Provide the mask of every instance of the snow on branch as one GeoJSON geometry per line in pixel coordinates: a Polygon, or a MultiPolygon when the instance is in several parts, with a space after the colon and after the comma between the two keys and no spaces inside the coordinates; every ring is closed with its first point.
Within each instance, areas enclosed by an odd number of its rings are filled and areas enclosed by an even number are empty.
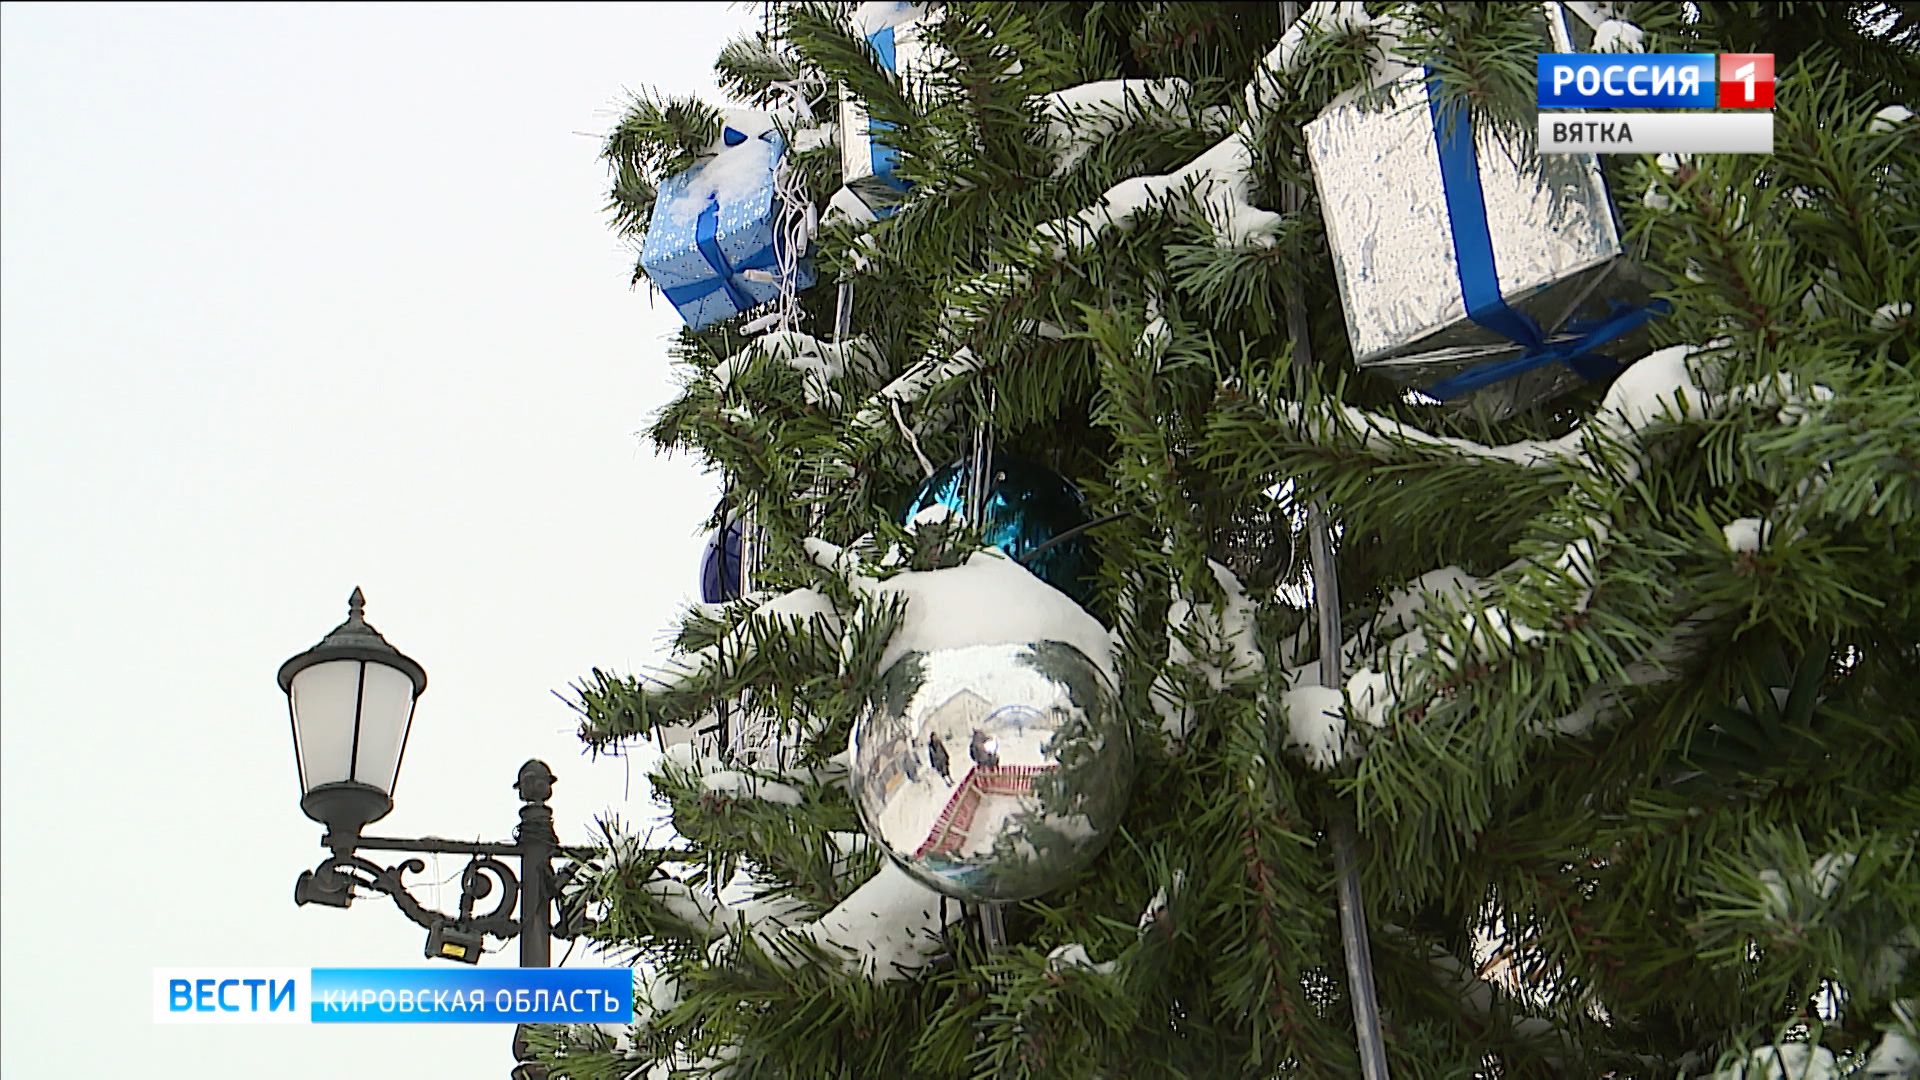
{"type": "Polygon", "coordinates": [[[1756,877],[1765,894],[1764,911],[1769,919],[1784,923],[1794,919],[1808,909],[1829,901],[1844,883],[1858,860],[1857,854],[1849,851],[1823,853],[1814,860],[1809,871],[1799,874],[1772,868],[1760,870],[1756,877]]]}
{"type": "Polygon", "coordinates": [[[904,654],[1012,642],[1058,641],[1075,647],[1112,679],[1111,638],[1105,628],[1073,600],[1047,584],[997,549],[978,550],[958,566],[938,570],[902,572],[882,581],[856,574],[851,554],[823,540],[811,538],[804,542],[814,561],[839,573],[870,604],[900,603],[904,613],[877,665],[881,671],[904,654]]]}
{"type": "Polygon", "coordinates": [[[726,906],[717,894],[706,888],[696,888],[684,881],[663,874],[645,883],[641,889],[674,918],[711,939],[724,935],[726,924],[726,906]]]}
{"type": "MultiPolygon", "coordinates": [[[[1055,947],[1046,957],[1047,971],[1057,975],[1073,971],[1083,971],[1102,976],[1112,975],[1120,966],[1120,960],[1094,961],[1088,949],[1082,943],[1070,942],[1055,947]]],[[[1184,871],[1174,870],[1171,881],[1172,900],[1169,899],[1169,886],[1161,886],[1147,902],[1136,924],[1136,934],[1141,937],[1147,935],[1171,911],[1171,904],[1177,901],[1183,889],[1185,877],[1184,871]]]]}
{"type": "MultiPolygon", "coordinates": [[[[1473,622],[1473,606],[1481,602],[1493,583],[1448,568],[1430,573],[1394,595],[1382,613],[1344,644],[1343,654],[1350,671],[1344,688],[1324,688],[1315,683],[1315,664],[1304,665],[1287,673],[1293,687],[1282,696],[1288,717],[1289,746],[1317,769],[1334,769],[1362,749],[1353,735],[1354,724],[1380,729],[1416,683],[1416,661],[1431,654],[1445,666],[1455,665],[1449,641],[1430,642],[1425,629],[1416,627],[1381,641],[1427,609],[1474,627],[1475,640],[1484,647],[1488,634],[1506,626],[1504,609],[1488,605],[1486,623],[1473,622]]],[[[1686,618],[1623,669],[1619,678],[1590,685],[1575,708],[1565,715],[1531,721],[1528,729],[1536,736],[1580,736],[1614,716],[1626,691],[1671,681],[1697,646],[1704,627],[1717,612],[1700,612],[1686,618]]]]}
{"type": "Polygon", "coordinates": [[[1916,1026],[1914,1016],[1920,1009],[1920,1003],[1911,998],[1895,1000],[1894,1007],[1896,1020],[1901,1026],[1887,1030],[1866,1061],[1864,1072],[1859,1074],[1869,1080],[1891,1080],[1898,1077],[1912,1077],[1920,1074],[1920,1026],[1916,1026]]]}
{"type": "MultiPolygon", "coordinates": [[[[1718,398],[1704,387],[1719,370],[1713,363],[1697,376],[1692,366],[1695,357],[1719,344],[1703,347],[1677,345],[1651,353],[1631,365],[1614,381],[1596,414],[1564,436],[1495,445],[1431,434],[1411,425],[1334,401],[1305,405],[1293,402],[1272,402],[1266,406],[1278,419],[1321,443],[1341,435],[1363,450],[1378,452],[1389,449],[1424,451],[1502,461],[1534,469],[1569,464],[1613,476],[1612,449],[1637,447],[1645,430],[1656,424],[1701,418],[1728,405],[1762,401],[1797,401],[1787,377],[1784,392],[1777,381],[1762,386],[1737,388],[1718,398]]],[[[1629,459],[1624,465],[1628,482],[1638,475],[1638,463],[1629,459]]]]}
{"type": "MultiPolygon", "coordinates": [[[[1342,645],[1342,670],[1351,672],[1344,692],[1355,716],[1370,726],[1382,726],[1396,696],[1391,689],[1407,680],[1413,658],[1426,652],[1425,632],[1418,626],[1418,617],[1432,606],[1456,611],[1485,595],[1490,583],[1452,565],[1427,572],[1406,585],[1390,591],[1378,612],[1342,645]]],[[[1331,766],[1346,753],[1346,718],[1338,690],[1317,693],[1317,659],[1285,671],[1289,703],[1293,741],[1310,757],[1331,766]]],[[[1310,623],[1302,628],[1282,654],[1298,655],[1314,626],[1310,623]]]]}
{"type": "Polygon", "coordinates": [[[721,674],[751,658],[769,633],[793,633],[813,631],[838,635],[843,622],[829,599],[816,589],[802,588],[790,591],[763,602],[719,641],[702,649],[672,655],[663,670],[650,677],[653,689],[662,690],[680,687],[704,677],[721,674]]]}
{"type": "MultiPolygon", "coordinates": [[[[648,968],[636,968],[633,1001],[633,1021],[627,1024],[597,1024],[591,1026],[612,1039],[610,1050],[628,1060],[639,1061],[647,1057],[643,1048],[645,1041],[652,1035],[655,1022],[685,1000],[680,985],[671,975],[648,968]]],[[[629,1078],[638,1078],[645,1069],[648,1077],[658,1076],[665,1080],[668,1066],[665,1062],[651,1062],[625,1075],[629,1078]]]]}
{"type": "Polygon", "coordinates": [[[1701,1080],[1840,1080],[1843,1074],[1832,1051],[1820,1046],[1797,1042],[1765,1046],[1751,1050],[1745,1057],[1728,1068],[1703,1076],[1701,1080]]]}
{"type": "Polygon", "coordinates": [[[1325,687],[1308,680],[1283,693],[1282,706],[1287,720],[1287,745],[1315,768],[1329,770],[1338,766],[1351,752],[1342,692],[1338,688],[1325,687]]]}
{"type": "Polygon", "coordinates": [[[1048,971],[1056,975],[1076,970],[1087,971],[1097,975],[1110,975],[1118,966],[1118,962],[1113,960],[1094,962],[1084,944],[1070,943],[1058,946],[1048,953],[1046,963],[1048,971]]]}
{"type": "Polygon", "coordinates": [[[930,390],[950,380],[979,369],[984,366],[970,349],[962,347],[949,356],[926,357],[916,362],[898,377],[877,392],[873,401],[856,414],[855,428],[874,428],[884,426],[898,404],[918,401],[930,390]]]}
{"type": "Polygon", "coordinates": [[[942,895],[917,882],[890,860],[882,863],[878,872],[835,907],[810,923],[792,928],[790,932],[842,957],[849,968],[878,984],[903,979],[925,967],[944,951],[943,928],[961,918],[964,911],[959,903],[945,903],[942,895]]]}
{"type": "Polygon", "coordinates": [[[1394,449],[1437,452],[1507,462],[1527,467],[1542,467],[1575,459],[1580,452],[1564,438],[1552,440],[1525,440],[1509,444],[1489,445],[1459,438],[1432,435],[1413,426],[1337,402],[1324,402],[1312,407],[1292,402],[1277,402],[1268,407],[1284,423],[1297,428],[1319,443],[1341,436],[1361,450],[1377,454],[1394,449]]]}
{"type": "Polygon", "coordinates": [[[1192,87],[1184,79],[1120,79],[1085,83],[1043,97],[1048,136],[1057,156],[1054,176],[1062,175],[1106,140],[1156,114],[1171,120],[1191,119],[1192,87]]]}
{"type": "MultiPolygon", "coordinates": [[[[820,764],[809,766],[800,765],[796,757],[795,762],[773,770],[761,770],[790,782],[824,788],[829,787],[845,788],[849,782],[851,754],[844,749],[820,764]]],[[[820,734],[818,730],[802,730],[802,742],[809,742],[820,734]]]]}
{"type": "Polygon", "coordinates": [[[763,774],[729,768],[718,757],[701,752],[694,743],[681,743],[670,748],[650,767],[649,775],[663,782],[698,788],[707,793],[731,798],[760,801],[789,806],[800,806],[806,798],[799,788],[763,774]]]}
{"type": "Polygon", "coordinates": [[[1220,605],[1189,598],[1176,583],[1172,590],[1172,604],[1166,617],[1169,646],[1167,662],[1151,688],[1151,698],[1162,717],[1163,728],[1176,745],[1184,741],[1193,726],[1194,711],[1176,688],[1169,674],[1176,669],[1198,673],[1212,690],[1219,691],[1227,685],[1256,677],[1264,670],[1264,660],[1256,639],[1255,606],[1246,596],[1237,578],[1222,565],[1210,560],[1206,563],[1225,599],[1220,605]]]}
{"type": "Polygon", "coordinates": [[[708,793],[793,806],[800,806],[805,801],[799,790],[789,785],[733,770],[719,770],[702,774],[700,780],[702,789],[708,793]]]}
{"type": "Polygon", "coordinates": [[[1064,260],[1092,246],[1107,230],[1130,228],[1136,218],[1173,196],[1190,192],[1201,204],[1218,247],[1271,246],[1283,221],[1280,215],[1252,205],[1255,125],[1277,95],[1278,74],[1293,70],[1303,49],[1317,36],[1370,29],[1372,23],[1360,2],[1312,3],[1260,63],[1244,92],[1250,119],[1184,167],[1168,174],[1129,178],[1108,189],[1094,205],[1071,216],[1039,226],[1036,231],[1044,248],[1057,260],[1064,260]]]}
{"type": "MultiPolygon", "coordinates": [[[[1266,78],[1256,78],[1248,87],[1246,101],[1249,114],[1257,115],[1269,105],[1268,96],[1276,91],[1272,76],[1297,70],[1301,54],[1316,38],[1347,33],[1365,32],[1374,29],[1374,20],[1366,13],[1364,3],[1354,0],[1343,2],[1317,2],[1309,4],[1265,58],[1258,70],[1266,78]]],[[[1397,42],[1400,20],[1390,19],[1383,24],[1383,33],[1397,42]]]]}
{"type": "Polygon", "coordinates": [[[1191,192],[1207,211],[1205,216],[1219,246],[1231,248],[1249,244],[1271,246],[1282,223],[1282,216],[1252,205],[1252,133],[1244,127],[1204,152],[1188,165],[1172,173],[1129,178],[1108,189],[1094,205],[1068,217],[1040,225],[1035,229],[1043,249],[1057,261],[1064,261],[1089,249],[1110,229],[1129,229],[1137,218],[1175,194],[1191,192]]]}
{"type": "MultiPolygon", "coordinates": [[[[1540,589],[1554,578],[1572,585],[1568,609],[1583,612],[1591,600],[1600,562],[1613,532],[1602,494],[1636,478],[1644,467],[1645,438],[1657,426],[1711,418],[1737,408],[1772,409],[1779,424],[1803,423],[1814,409],[1832,399],[1832,390],[1817,384],[1801,387],[1785,374],[1715,393],[1723,367],[1700,356],[1706,349],[1677,345],[1643,357],[1614,382],[1596,415],[1562,438],[1493,446],[1433,436],[1388,419],[1334,403],[1307,410],[1285,403],[1275,409],[1281,416],[1313,430],[1313,424],[1336,425],[1366,446],[1369,440],[1535,466],[1569,465],[1605,482],[1573,485],[1570,494],[1577,535],[1550,561],[1519,560],[1499,575],[1507,589],[1540,589]]],[[[1492,597],[1492,585],[1449,568],[1426,575],[1391,598],[1381,614],[1343,647],[1343,661],[1355,667],[1342,692],[1311,685],[1310,666],[1291,672],[1294,687],[1285,694],[1291,745],[1318,768],[1336,767],[1350,753],[1349,719],[1377,728],[1399,706],[1412,678],[1415,659],[1430,654],[1446,668],[1499,651],[1519,651],[1550,636],[1492,597]],[[1438,641],[1413,625],[1413,617],[1437,602],[1453,629],[1438,641]],[[1372,662],[1361,662],[1375,650],[1376,638],[1402,629],[1372,662]]],[[[1693,648],[1708,613],[1695,613],[1623,671],[1624,678],[1590,687],[1573,713],[1533,724],[1537,734],[1581,735],[1612,714],[1623,691],[1667,681],[1693,648]]],[[[1726,543],[1736,552],[1749,552],[1765,541],[1771,529],[1756,519],[1740,519],[1725,527],[1726,543]]]]}
{"type": "Polygon", "coordinates": [[[855,337],[843,342],[824,342],[803,332],[782,330],[763,333],[717,366],[711,376],[716,386],[724,390],[739,374],[758,361],[764,360],[791,367],[804,375],[803,392],[808,403],[838,407],[840,396],[831,384],[850,374],[870,378],[884,369],[884,360],[866,337],[855,337]]]}

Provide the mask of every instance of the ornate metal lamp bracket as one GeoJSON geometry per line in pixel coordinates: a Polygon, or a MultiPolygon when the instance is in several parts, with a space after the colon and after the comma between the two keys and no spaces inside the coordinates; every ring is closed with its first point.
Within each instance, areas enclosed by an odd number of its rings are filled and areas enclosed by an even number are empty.
{"type": "MultiPolygon", "coordinates": [[[[433,842],[421,840],[407,845],[430,854],[473,854],[473,858],[462,871],[458,914],[450,914],[427,907],[412,894],[405,875],[424,873],[427,862],[414,856],[386,868],[356,854],[335,855],[322,862],[316,870],[302,874],[296,889],[296,903],[319,903],[343,907],[350,904],[354,890],[385,893],[408,918],[429,931],[441,925],[510,940],[521,931],[515,909],[520,895],[519,877],[510,865],[491,854],[437,850],[433,842]],[[476,916],[476,906],[499,890],[493,909],[476,916]]],[[[397,842],[372,841],[383,846],[397,842]]]]}
{"type": "Polygon", "coordinates": [[[580,897],[568,895],[568,886],[589,852],[559,846],[554,838],[550,806],[553,776],[543,763],[531,760],[522,767],[516,787],[522,798],[519,826],[512,843],[451,841],[437,838],[403,839],[359,836],[357,831],[334,830],[324,841],[334,852],[314,870],[302,873],[295,888],[295,903],[348,908],[357,892],[386,894],[411,921],[429,931],[428,955],[475,962],[480,954],[482,936],[521,940],[521,966],[543,967],[550,964],[550,939],[582,936],[590,925],[580,897]],[[461,874],[457,913],[448,913],[427,907],[414,895],[407,876],[425,873],[427,862],[421,855],[465,855],[469,859],[461,874]],[[385,867],[361,854],[369,851],[397,852],[407,857],[385,867]]]}

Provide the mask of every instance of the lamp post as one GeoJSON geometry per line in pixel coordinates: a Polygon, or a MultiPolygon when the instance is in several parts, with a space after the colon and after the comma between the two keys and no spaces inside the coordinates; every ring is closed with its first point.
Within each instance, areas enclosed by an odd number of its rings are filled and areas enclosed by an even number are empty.
{"type": "Polygon", "coordinates": [[[394,648],[364,619],[364,594],[356,587],[349,600],[348,618],[314,647],[287,660],[277,678],[288,699],[304,813],[327,828],[321,842],[332,854],[297,880],[294,902],[347,908],[359,891],[386,893],[407,917],[427,930],[426,957],[478,964],[486,936],[519,939],[521,967],[550,967],[552,938],[575,936],[580,927],[559,908],[561,890],[571,870],[555,868],[555,860],[576,854],[558,845],[548,804],[555,776],[543,762],[533,759],[521,766],[514,786],[523,802],[512,842],[464,842],[433,838],[403,839],[366,836],[363,829],[388,815],[417,700],[427,685],[423,667],[394,648]],[[467,855],[457,914],[429,909],[410,894],[405,875],[425,872],[426,861],[416,856],[385,867],[360,855],[362,851],[467,855]],[[496,892],[500,894],[492,909],[476,915],[476,905],[496,892]]]}

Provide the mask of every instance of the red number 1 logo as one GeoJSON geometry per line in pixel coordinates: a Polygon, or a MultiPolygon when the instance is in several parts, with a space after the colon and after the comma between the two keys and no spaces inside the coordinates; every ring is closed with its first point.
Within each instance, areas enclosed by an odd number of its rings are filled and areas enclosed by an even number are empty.
{"type": "Polygon", "coordinates": [[[1717,85],[1717,107],[1724,109],[1771,109],[1774,105],[1774,54],[1720,54],[1718,58],[1717,85]]]}

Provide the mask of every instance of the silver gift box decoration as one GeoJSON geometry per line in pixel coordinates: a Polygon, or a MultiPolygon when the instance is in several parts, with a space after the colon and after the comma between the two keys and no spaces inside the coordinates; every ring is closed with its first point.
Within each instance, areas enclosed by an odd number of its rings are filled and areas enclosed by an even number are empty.
{"type": "MultiPolygon", "coordinates": [[[[1304,129],[1356,367],[1424,391],[1485,364],[1521,358],[1527,348],[1469,318],[1456,251],[1456,227],[1442,174],[1440,144],[1424,72],[1413,71],[1360,100],[1332,106],[1304,129]]],[[[1575,340],[1586,322],[1649,303],[1651,282],[1627,255],[1602,173],[1592,155],[1538,155],[1531,144],[1507,140],[1486,123],[1476,123],[1472,138],[1499,296],[1511,310],[1531,318],[1549,345],[1575,340]]],[[[1478,409],[1502,416],[1567,391],[1584,382],[1567,364],[1555,360],[1465,395],[1478,409]]],[[[1596,350],[1628,362],[1646,351],[1642,325],[1596,350]]]]}
{"type": "MultiPolygon", "coordinates": [[[[893,214],[910,186],[896,175],[898,151],[886,142],[886,126],[875,129],[863,102],[840,88],[839,111],[843,182],[879,219],[893,214]]],[[[856,25],[874,50],[881,67],[908,81],[931,65],[933,57],[923,29],[927,13],[924,5],[902,1],[864,4],[855,17],[856,25]]]]}

